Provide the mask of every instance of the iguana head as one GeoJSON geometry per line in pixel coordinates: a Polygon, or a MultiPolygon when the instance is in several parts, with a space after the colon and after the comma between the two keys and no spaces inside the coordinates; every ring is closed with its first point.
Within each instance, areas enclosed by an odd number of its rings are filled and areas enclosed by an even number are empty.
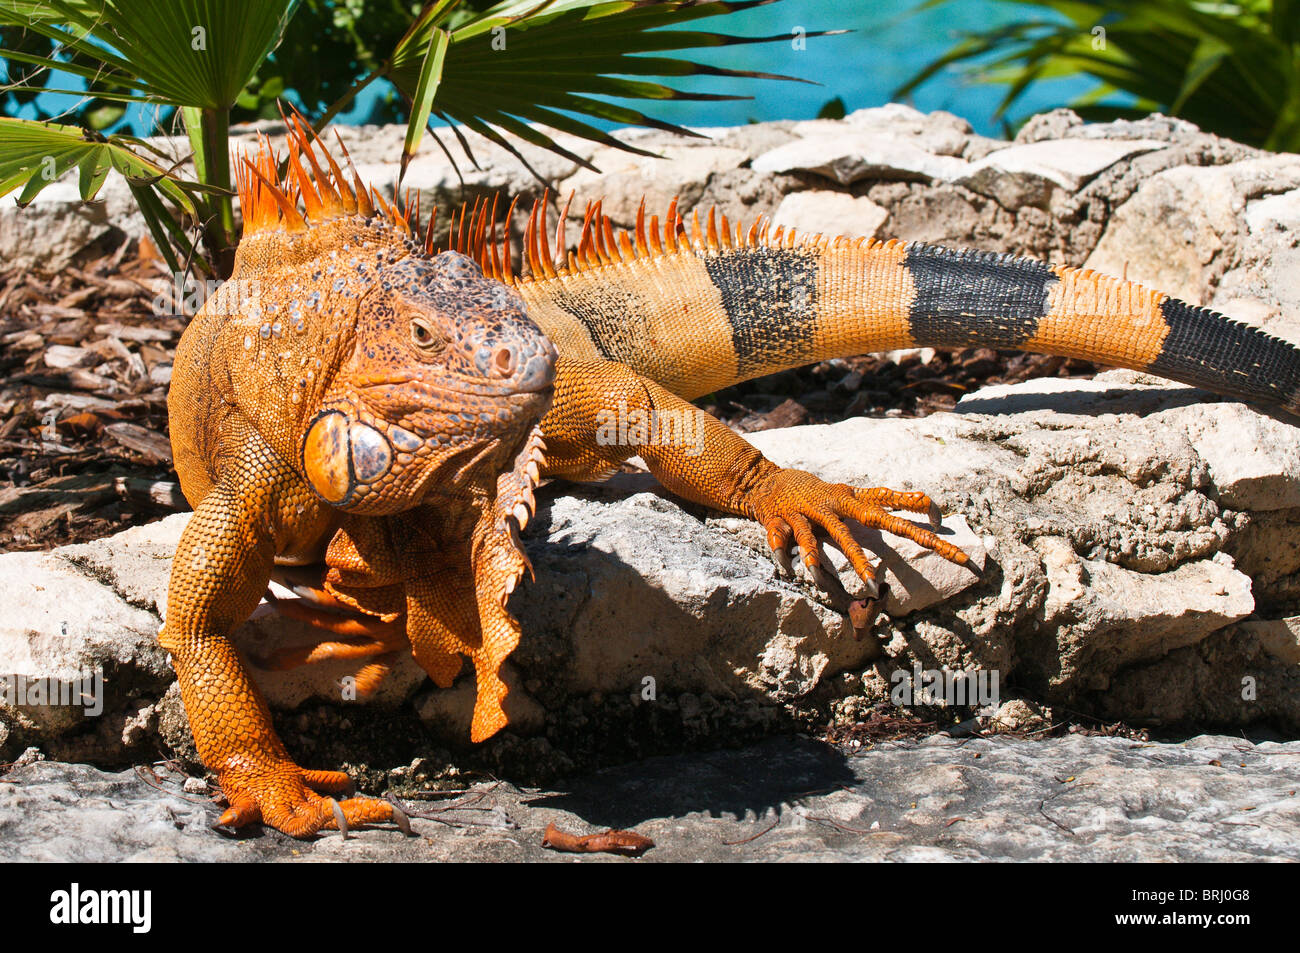
{"type": "Polygon", "coordinates": [[[311,485],[326,502],[351,512],[377,514],[398,512],[462,492],[468,470],[502,471],[549,405],[556,360],[556,350],[525,312],[521,298],[511,288],[485,278],[476,263],[455,251],[431,257],[409,256],[389,264],[361,290],[347,351],[313,417],[305,423],[300,462],[311,485]]]}
{"type": "Polygon", "coordinates": [[[515,289],[485,276],[476,261],[454,250],[434,254],[431,241],[414,238],[407,216],[358,181],[350,187],[329,152],[319,149],[331,172],[323,171],[304,127],[290,134],[288,174],[281,178],[268,143],[262,139],[255,162],[242,165],[240,189],[246,231],[237,253],[235,278],[257,282],[256,296],[243,306],[231,334],[244,337],[241,358],[232,363],[236,401],[245,405],[278,452],[293,460],[312,489],[331,506],[360,515],[386,515],[481,494],[513,463],[549,405],[557,355],[554,347],[528,315],[515,289]]]}

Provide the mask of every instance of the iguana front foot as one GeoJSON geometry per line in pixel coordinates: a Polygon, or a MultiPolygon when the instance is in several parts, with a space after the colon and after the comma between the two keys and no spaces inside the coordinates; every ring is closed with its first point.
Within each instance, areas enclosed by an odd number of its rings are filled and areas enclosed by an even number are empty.
{"type": "Polygon", "coordinates": [[[343,772],[303,769],[288,760],[266,764],[247,763],[227,766],[218,772],[218,780],[229,806],[214,826],[237,828],[262,821],[293,837],[308,837],[324,829],[339,829],[345,836],[348,830],[359,826],[391,821],[406,834],[410,834],[409,820],[390,802],[376,799],[349,797],[340,801],[330,795],[352,793],[354,786],[350,777],[343,772]]]}
{"type": "Polygon", "coordinates": [[[751,490],[747,498],[755,519],[767,530],[769,544],[780,567],[789,569],[791,545],[799,545],[803,562],[820,587],[834,591],[838,586],[821,563],[814,525],[824,530],[848,559],[866,587],[867,597],[873,600],[880,596],[880,586],[874,567],[845,524],[846,519],[908,539],[959,565],[969,562],[966,553],[929,530],[889,512],[895,510],[925,514],[933,527],[938,528],[941,516],[937,505],[922,492],[902,492],[882,487],[860,488],[842,484],[829,484],[806,472],[792,469],[777,469],[751,490]]]}

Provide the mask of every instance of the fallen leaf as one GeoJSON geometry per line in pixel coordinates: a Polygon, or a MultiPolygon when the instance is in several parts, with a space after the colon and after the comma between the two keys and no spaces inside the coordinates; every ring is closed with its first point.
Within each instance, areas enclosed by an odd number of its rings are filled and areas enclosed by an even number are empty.
{"type": "Polygon", "coordinates": [[[543,847],[562,852],[575,853],[592,853],[601,852],[633,857],[638,857],[656,845],[652,840],[633,831],[611,829],[601,833],[585,835],[577,835],[562,831],[552,822],[547,826],[542,843],[543,847]]]}

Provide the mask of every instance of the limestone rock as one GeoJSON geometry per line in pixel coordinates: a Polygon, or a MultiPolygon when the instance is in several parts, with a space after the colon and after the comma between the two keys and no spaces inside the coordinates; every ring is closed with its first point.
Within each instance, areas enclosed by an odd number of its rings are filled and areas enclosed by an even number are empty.
{"type": "MultiPolygon", "coordinates": [[[[784,703],[835,687],[837,674],[919,659],[960,668],[995,668],[1042,693],[1045,701],[1095,703],[1114,680],[1204,640],[1253,612],[1252,580],[1229,556],[1243,525],[1226,506],[1279,515],[1295,512],[1300,459],[1286,452],[1233,456],[1226,441],[1235,432],[1267,446],[1294,446],[1293,429],[1238,404],[1189,402],[1195,391],[1117,372],[1092,381],[1037,381],[973,396],[954,413],[917,420],[851,420],[836,425],[761,432],[750,437],[776,463],[810,470],[830,481],[928,491],[946,512],[943,532],[972,556],[971,568],[956,566],[884,534],[860,532],[861,543],[880,556],[890,595],[881,629],[888,659],[874,639],[856,640],[836,601],[802,578],[780,579],[759,526],[723,516],[701,521],[662,494],[619,483],[560,495],[549,489],[525,540],[538,576],[511,599],[526,634],[513,659],[522,730],[534,730],[574,698],[634,696],[648,678],[666,691],[716,696],[727,705],[784,703]]],[[[144,668],[124,681],[151,686],[146,698],[117,699],[120,737],[128,720],[153,730],[138,712],[158,700],[170,677],[153,638],[164,603],[170,555],[186,517],[182,515],[96,542],[40,555],[0,555],[0,568],[29,588],[0,644],[18,670],[51,675],[89,662],[144,668]],[[62,624],[93,637],[55,651],[62,624]]],[[[346,664],[280,672],[253,670],[275,708],[325,702],[346,707],[346,664]]],[[[316,638],[297,624],[276,616],[255,619],[237,633],[236,643],[254,660],[316,638]]],[[[406,707],[426,680],[414,663],[404,659],[372,705],[406,707]]],[[[427,720],[453,727],[468,706],[468,673],[454,693],[418,702],[427,720]]],[[[1247,545],[1243,556],[1252,572],[1273,566],[1267,584],[1276,592],[1285,566],[1260,560],[1247,545]]],[[[850,594],[859,584],[841,556],[828,544],[824,552],[850,594]]],[[[1273,715],[1300,724],[1296,696],[1279,696],[1273,715]]],[[[1274,639],[1270,665],[1283,665],[1289,653],[1274,639]]],[[[1142,716],[1161,722],[1166,716],[1143,701],[1142,716]]],[[[48,724],[40,730],[60,734],[69,726],[48,724]]]]}
{"type": "Polygon", "coordinates": [[[1295,791],[1300,782],[1300,743],[1252,742],[1240,737],[1197,736],[1182,744],[1135,743],[1123,738],[1071,736],[1034,741],[986,738],[881,744],[855,753],[795,738],[776,738],[740,748],[653,758],[547,787],[523,789],[509,780],[473,783],[464,798],[438,803],[442,819],[468,825],[461,828],[412,815],[412,839],[388,829],[367,829],[300,842],[268,829],[260,837],[227,839],[208,831],[220,809],[184,793],[184,778],[165,771],[153,786],[132,771],[112,772],[42,760],[11,771],[0,780],[0,860],[119,863],[126,861],[529,861],[626,863],[609,855],[559,855],[540,847],[547,823],[577,833],[632,827],[657,845],[638,862],[909,861],[921,860],[1227,862],[1300,860],[1295,830],[1300,818],[1295,791]]]}
{"type": "Polygon", "coordinates": [[[855,197],[845,193],[829,191],[794,192],[785,197],[772,217],[772,225],[797,229],[799,234],[820,234],[830,237],[841,235],[848,237],[876,237],[880,228],[888,218],[888,211],[864,196],[855,197]]]}
{"type": "Polygon", "coordinates": [[[840,130],[836,134],[809,136],[771,150],[753,161],[752,168],[761,173],[811,172],[845,186],[866,179],[933,181],[955,181],[967,173],[968,163],[961,159],[932,153],[906,139],[883,136],[873,131],[840,130]]]}
{"type": "Polygon", "coordinates": [[[1155,175],[1115,212],[1086,267],[1127,277],[1191,302],[1217,308],[1289,340],[1300,341],[1300,279],[1296,279],[1295,236],[1300,227],[1296,191],[1300,186],[1300,157],[1282,154],[1208,167],[1176,167],[1155,175]]]}
{"type": "MultiPolygon", "coordinates": [[[[884,535],[859,537],[881,559],[890,594],[876,638],[855,641],[840,598],[778,575],[755,524],[683,508],[647,483],[548,489],[525,541],[538,575],[511,599],[526,632],[509,675],[519,723],[513,744],[556,743],[528,756],[560,765],[576,753],[557,733],[625,711],[651,682],[661,693],[656,711],[678,731],[741,710],[770,731],[772,712],[805,715],[826,701],[872,703],[892,667],[994,668],[1045,700],[1112,719],[1300,727],[1293,620],[1300,606],[1300,441],[1292,424],[1135,372],[1110,372],[1090,381],[1043,380],[968,394],[953,413],[917,420],[863,420],[750,435],[772,459],[834,481],[925,490],[944,508],[944,533],[973,556],[973,570],[954,566],[884,535]],[[1242,679],[1254,679],[1257,696],[1242,698],[1242,679]]],[[[703,130],[699,141],[647,130],[615,133],[659,160],[562,137],[565,146],[602,172],[524,145],[526,161],[577,203],[604,195],[606,215],[630,225],[644,193],[653,214],[677,196],[684,209],[714,201],[736,220],[764,213],[800,230],[950,240],[1119,272],[1300,341],[1300,156],[1266,156],[1163,116],[1091,126],[1062,111],[1029,122],[1014,144],[981,139],[959,118],[894,104],[830,120],[703,130]]],[[[104,716],[38,706],[0,707],[0,762],[35,744],[55,756],[124,760],[163,744],[185,748],[184,717],[155,633],[164,614],[170,558],[185,515],[45,555],[0,555],[0,577],[15,604],[0,625],[0,670],[66,681],[86,664],[106,672],[104,716]]],[[[404,659],[369,707],[346,701],[346,664],[283,672],[253,669],[270,700],[309,746],[343,734],[342,722],[392,719],[458,738],[474,685],[468,671],[451,691],[433,690],[415,663],[404,659]]],[[[134,234],[124,184],[110,175],[101,205],[81,207],[67,183],[57,183],[26,213],[0,205],[0,255],[60,267],[114,227],[134,234]]],[[[470,134],[480,169],[460,164],[471,193],[539,191],[520,160],[470,134]]],[[[342,130],[355,160],[381,189],[395,182],[403,130],[397,126],[342,130]]],[[[302,626],[262,613],[235,635],[253,661],[316,638],[302,626]]],[[[460,188],[454,167],[428,139],[407,171],[407,182],[439,205],[460,188]]],[[[841,555],[824,548],[848,595],[860,592],[841,555]]],[[[182,140],[158,140],[174,156],[189,148],[182,140]]]]}
{"type": "Polygon", "coordinates": [[[0,259],[10,266],[53,272],[72,264],[95,243],[119,231],[127,238],[139,238],[149,233],[143,217],[135,206],[126,183],[115,173],[111,173],[93,204],[81,201],[75,174],[49,185],[24,209],[16,205],[17,191],[0,198],[0,259]]]}
{"type": "Polygon", "coordinates": [[[1300,617],[1293,616],[1284,619],[1254,620],[1241,623],[1237,630],[1257,638],[1264,651],[1285,663],[1300,666],[1300,617]]]}
{"type": "Polygon", "coordinates": [[[581,169],[563,181],[562,188],[566,196],[572,189],[581,201],[576,211],[579,215],[586,200],[602,199],[602,212],[620,225],[629,226],[635,223],[639,205],[644,196],[648,214],[664,215],[672,199],[677,198],[683,209],[692,207],[703,193],[704,186],[711,176],[738,168],[749,157],[739,149],[705,143],[661,146],[653,150],[668,161],[651,156],[640,156],[609,147],[600,147],[592,156],[592,162],[600,171],[581,169]]]}
{"type": "Polygon", "coordinates": [[[1029,205],[1047,207],[1053,187],[1074,193],[1103,170],[1127,158],[1164,147],[1162,143],[1142,140],[1070,140],[1048,140],[1002,149],[977,162],[957,181],[971,190],[988,195],[1008,209],[1029,205]]]}

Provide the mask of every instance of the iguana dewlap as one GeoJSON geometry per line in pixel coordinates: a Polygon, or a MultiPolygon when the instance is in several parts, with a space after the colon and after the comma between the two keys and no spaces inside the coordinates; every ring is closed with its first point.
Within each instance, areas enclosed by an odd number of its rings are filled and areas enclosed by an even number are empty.
{"type": "Polygon", "coordinates": [[[825,483],[808,473],[778,468],[719,421],[696,412],[689,399],[742,380],[832,357],[914,346],[1020,348],[1130,367],[1294,412],[1300,400],[1300,351],[1264,333],[1117,278],[1005,256],[912,244],[812,237],[709,217],[687,229],[673,208],[620,235],[594,205],[572,250],[558,231],[555,262],[541,206],[533,207],[519,273],[485,203],[452,230],[454,251],[433,255],[431,240],[415,241],[406,218],[356,180],[350,186],[332,157],[300,127],[289,136],[289,171],[282,179],[265,141],[254,167],[241,168],[240,195],[245,225],[233,276],[188,327],[177,354],[169,405],[177,471],[195,511],[177,550],[162,641],[172,655],[199,752],[231,801],[222,823],[267,822],[292,834],[394,817],[387,802],[321,797],[348,788],[342,773],[299,769],[287,754],[228,636],[260,600],[273,571],[309,599],[287,609],[340,636],[291,661],[356,658],[364,684],[381,677],[391,653],[409,650],[439,685],[451,685],[465,655],[474,662],[479,690],[471,737],[480,741],[506,724],[499,666],[518,641],[519,628],[504,606],[527,565],[515,535],[530,517],[538,478],[598,479],[637,454],[675,494],[760,521],[776,554],[787,560],[794,544],[817,575],[817,532],[828,534],[868,584],[875,570],[844,524],[850,520],[908,537],[960,563],[966,555],[894,510],[936,515],[927,495],[825,483]],[[689,439],[610,439],[610,415],[701,422],[689,439]]]}

